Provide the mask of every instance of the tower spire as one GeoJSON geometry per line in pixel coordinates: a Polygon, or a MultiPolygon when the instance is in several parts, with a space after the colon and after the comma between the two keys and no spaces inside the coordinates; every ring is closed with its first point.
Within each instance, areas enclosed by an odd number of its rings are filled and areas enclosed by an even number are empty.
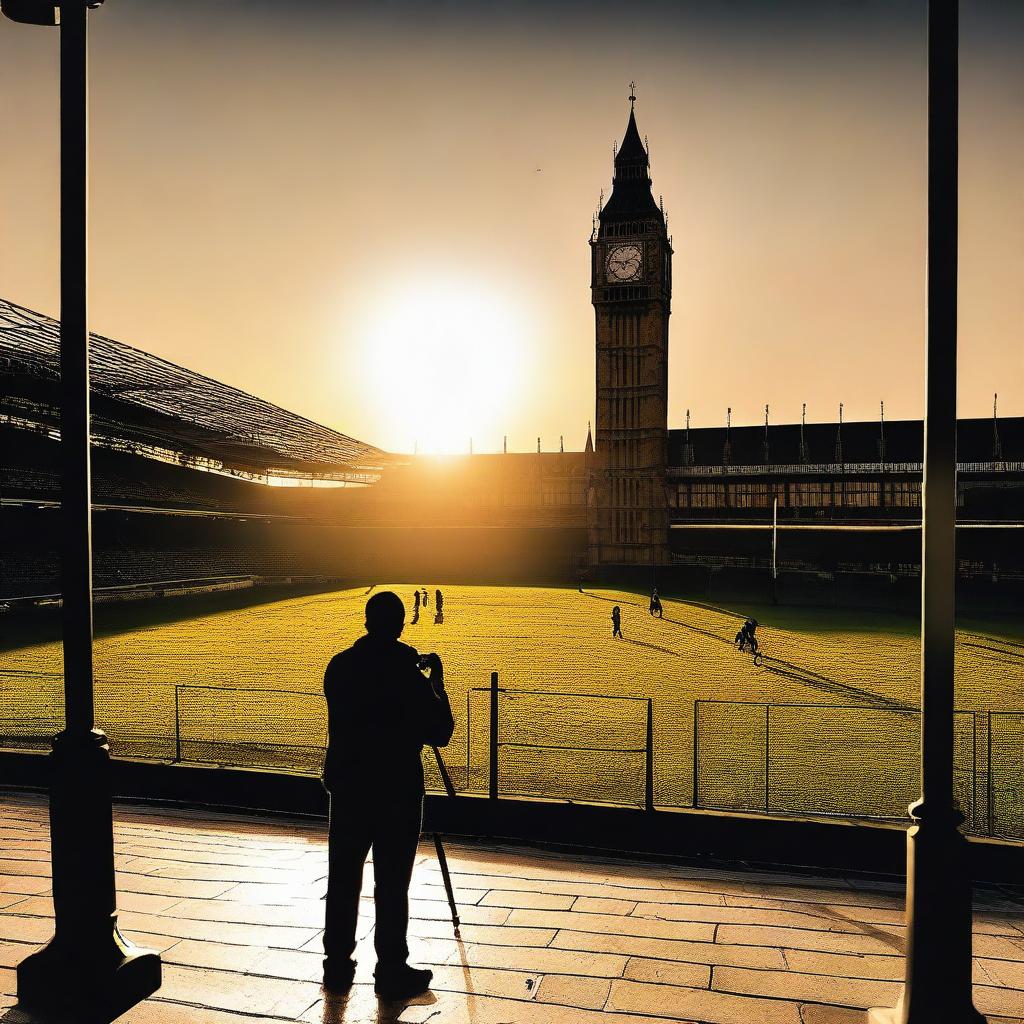
{"type": "Polygon", "coordinates": [[[585,453],[590,454],[594,453],[594,447],[592,435],[591,423],[588,419],[588,426],[585,447],[585,453]]]}
{"type": "Polygon", "coordinates": [[[633,112],[635,104],[636,99],[635,90],[635,82],[631,81],[630,84],[630,93],[629,98],[631,106],[631,113],[633,112]]]}

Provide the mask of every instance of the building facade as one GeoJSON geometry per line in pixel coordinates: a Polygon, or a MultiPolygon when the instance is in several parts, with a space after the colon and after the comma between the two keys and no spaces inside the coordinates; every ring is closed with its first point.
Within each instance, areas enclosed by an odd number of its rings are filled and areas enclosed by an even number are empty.
{"type": "Polygon", "coordinates": [[[636,126],[632,95],[630,116],[621,146],[615,155],[613,191],[601,210],[590,241],[592,301],[595,309],[596,355],[596,431],[588,505],[588,559],[591,565],[660,565],[668,562],[669,515],[666,492],[666,473],[668,457],[667,382],[672,249],[663,211],[652,195],[648,152],[636,126]]]}

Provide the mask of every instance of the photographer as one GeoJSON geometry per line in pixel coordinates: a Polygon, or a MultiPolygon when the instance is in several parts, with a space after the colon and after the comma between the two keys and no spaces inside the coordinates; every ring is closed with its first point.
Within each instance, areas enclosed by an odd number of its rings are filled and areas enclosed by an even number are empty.
{"type": "Polygon", "coordinates": [[[335,991],[347,989],[353,982],[357,918],[364,862],[372,847],[375,879],[376,949],[375,991],[386,998],[410,998],[428,989],[433,972],[411,968],[407,962],[408,891],[420,832],[424,784],[421,754],[423,745],[446,746],[455,728],[444,684],[442,660],[434,653],[421,657],[413,648],[398,641],[405,625],[405,609],[397,594],[387,591],[374,594],[366,604],[366,635],[332,659],[325,674],[324,687],[328,708],[328,743],[323,782],[330,794],[329,868],[324,939],[324,987],[335,991]]]}

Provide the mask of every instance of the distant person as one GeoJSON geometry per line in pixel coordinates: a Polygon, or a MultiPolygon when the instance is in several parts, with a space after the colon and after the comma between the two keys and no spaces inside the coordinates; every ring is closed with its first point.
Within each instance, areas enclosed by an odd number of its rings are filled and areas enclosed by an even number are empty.
{"type": "Polygon", "coordinates": [[[755,618],[749,617],[744,622],[736,636],[736,642],[740,652],[749,647],[751,653],[757,654],[758,648],[758,642],[756,636],[756,630],[759,624],[755,618]]]}
{"type": "Polygon", "coordinates": [[[652,616],[656,615],[661,619],[663,616],[663,610],[659,595],[656,587],[655,586],[650,599],[649,612],[652,616]]]}
{"type": "Polygon", "coordinates": [[[404,628],[405,608],[395,592],[376,592],[366,603],[366,634],[329,662],[323,686],[328,708],[328,743],[323,779],[330,796],[328,885],[324,937],[324,988],[342,992],[352,985],[355,967],[356,929],[364,863],[372,847],[375,879],[375,991],[384,998],[407,999],[428,990],[433,972],[415,969],[407,963],[408,893],[421,827],[424,782],[421,755],[423,744],[446,746],[454,732],[454,721],[444,686],[443,664],[435,653],[423,657],[398,639],[404,628]]]}
{"type": "Polygon", "coordinates": [[[619,606],[614,606],[611,615],[611,619],[613,626],[612,637],[624,638],[621,629],[621,611],[619,606]]]}
{"type": "Polygon", "coordinates": [[[424,586],[422,589],[422,602],[424,609],[428,606],[429,602],[429,597],[427,589],[424,586]]]}
{"type": "Polygon", "coordinates": [[[414,610],[411,622],[414,625],[418,623],[420,614],[421,597],[419,589],[414,592],[414,610]]]}
{"type": "Polygon", "coordinates": [[[437,589],[435,592],[435,602],[436,612],[434,620],[435,624],[443,624],[444,620],[443,610],[444,598],[441,590],[437,589]]]}

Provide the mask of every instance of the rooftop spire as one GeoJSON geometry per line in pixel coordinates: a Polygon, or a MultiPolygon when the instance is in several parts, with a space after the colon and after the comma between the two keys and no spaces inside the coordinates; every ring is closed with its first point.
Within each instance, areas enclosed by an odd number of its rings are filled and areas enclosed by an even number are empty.
{"type": "Polygon", "coordinates": [[[655,218],[664,223],[664,217],[651,192],[648,151],[638,129],[635,114],[635,84],[630,82],[630,112],[625,132],[621,143],[615,151],[613,192],[601,213],[601,222],[647,218],[655,218]]]}

